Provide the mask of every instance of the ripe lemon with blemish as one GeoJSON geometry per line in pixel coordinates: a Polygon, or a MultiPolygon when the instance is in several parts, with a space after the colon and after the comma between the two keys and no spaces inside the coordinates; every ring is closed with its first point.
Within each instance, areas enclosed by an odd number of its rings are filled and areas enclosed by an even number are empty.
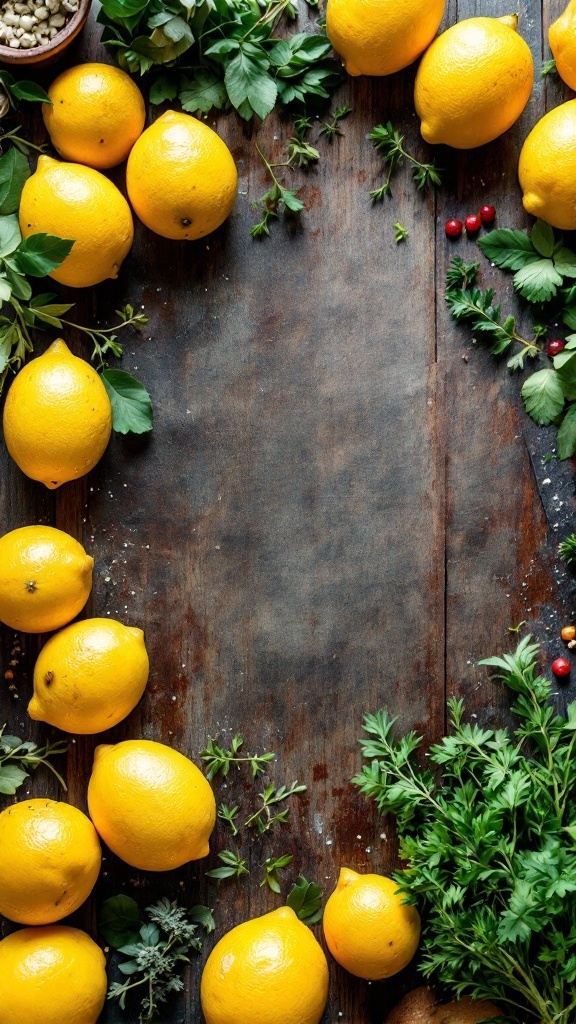
{"type": "Polygon", "coordinates": [[[576,0],[570,0],[563,13],[550,25],[548,37],[550,48],[556,63],[556,68],[561,78],[572,90],[576,90],[576,0]]]}
{"type": "Polygon", "coordinates": [[[562,230],[576,230],[576,100],[571,100],[554,108],[539,120],[526,139],[520,154],[518,173],[523,195],[523,204],[527,212],[562,230]]]}
{"type": "Polygon", "coordinates": [[[520,117],[530,97],[534,78],[533,59],[528,45],[517,32],[518,16],[512,15],[501,18],[477,17],[458,22],[439,36],[425,53],[419,67],[415,84],[415,106],[421,121],[421,134],[428,143],[436,144],[443,143],[457,149],[475,148],[495,139],[509,129],[520,117]]]}
{"type": "Polygon", "coordinates": [[[115,185],[99,171],[78,163],[62,162],[40,155],[35,173],[26,180],[22,193],[19,210],[20,229],[24,238],[36,233],[46,233],[74,241],[71,251],[59,267],[48,275],[60,283],[77,288],[91,287],[107,279],[116,279],[122,263],[131,248],[133,240],[133,220],[127,201],[115,185]]]}
{"type": "Polygon", "coordinates": [[[47,92],[52,104],[42,104],[43,119],[53,146],[64,159],[102,170],[116,166],[127,158],[132,147],[144,128],[146,112],[142,94],[130,76],[119,68],[101,63],[87,63],[64,70],[54,81],[47,92]]]}
{"type": "Polygon", "coordinates": [[[285,906],[263,916],[247,921],[232,929],[217,943],[206,962],[201,981],[201,1002],[206,1024],[319,1024],[327,1001],[328,985],[328,968],[325,955],[309,928],[300,921],[292,909],[285,906]]]}
{"type": "Polygon", "coordinates": [[[60,628],[69,622],[82,610],[90,594],[94,561],[79,542],[64,532],[49,526],[38,525],[18,528],[0,537],[0,620],[12,629],[32,633],[48,632],[60,628]]]}
{"type": "Polygon", "coordinates": [[[186,113],[167,111],[142,134],[133,147],[127,163],[126,180],[129,199],[137,216],[151,230],[165,238],[188,240],[201,238],[216,230],[230,215],[237,195],[238,177],[235,162],[225,142],[203,122],[186,113]]]}
{"type": "Polygon", "coordinates": [[[338,963],[353,975],[369,980],[389,978],[407,966],[415,954],[420,940],[421,926],[419,914],[413,906],[403,903],[404,895],[398,892],[398,885],[393,879],[376,874],[360,874],[348,868],[342,868],[336,888],[327,902],[323,918],[323,929],[328,948],[338,963]]]}
{"type": "Polygon", "coordinates": [[[134,709],[145,689],[149,672],[149,662],[142,630],[108,618],[91,618],[74,623],[61,630],[48,640],[38,657],[34,670],[34,694],[28,706],[28,713],[32,719],[45,722],[67,732],[82,734],[98,733],[117,725],[134,709]]]}
{"type": "Polygon", "coordinates": [[[400,3],[396,0],[328,0],[326,11],[326,32],[334,48],[342,58],[347,72],[351,75],[385,76],[409,66],[428,46],[438,31],[444,12],[445,0],[404,0],[400,3]]]}
{"type": "Polygon", "coordinates": [[[99,875],[101,860],[101,848],[95,828],[89,818],[72,805],[47,799],[28,799],[5,808],[0,815],[0,914],[20,924],[39,926],[57,922],[77,910],[89,896],[99,875]]]}
{"type": "Polygon", "coordinates": [[[162,743],[141,739],[124,741],[114,745],[101,745],[96,748],[93,769],[88,788],[88,805],[90,816],[100,836],[111,850],[125,862],[141,870],[168,871],[208,855],[209,841],[216,819],[216,803],[211,787],[199,769],[184,755],[162,743]]]}
{"type": "Polygon", "coordinates": [[[22,928],[0,941],[0,1024],[96,1024],[105,1002],[107,985],[104,954],[98,945],[83,931],[62,925],[53,925],[45,927],[22,928]]]}
{"type": "Polygon", "coordinates": [[[110,400],[100,376],[86,361],[73,355],[63,340],[59,339],[50,346],[44,354],[30,361],[17,375],[8,392],[3,415],[4,438],[10,455],[25,474],[52,489],[86,474],[96,465],[106,449],[112,431],[112,412],[110,400]]]}

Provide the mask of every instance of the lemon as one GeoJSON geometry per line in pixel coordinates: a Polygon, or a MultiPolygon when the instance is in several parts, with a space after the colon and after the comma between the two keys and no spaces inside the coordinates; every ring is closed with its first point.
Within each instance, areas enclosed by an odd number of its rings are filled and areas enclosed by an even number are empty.
{"type": "Polygon", "coordinates": [[[564,11],[556,21],[550,25],[548,38],[551,51],[556,62],[556,68],[561,78],[572,90],[576,90],[576,0],[570,0],[564,11]]]}
{"type": "Polygon", "coordinates": [[[503,18],[475,17],[458,23],[448,29],[434,41],[421,60],[415,83],[415,106],[421,121],[421,134],[428,143],[443,143],[458,149],[469,149],[488,143],[508,130],[521,115],[529,99],[534,79],[533,62],[529,47],[517,33],[517,16],[503,18]]]}
{"type": "Polygon", "coordinates": [[[308,927],[301,922],[289,907],[285,906],[263,916],[244,922],[227,933],[216,945],[206,962],[201,981],[201,1002],[206,1024],[319,1024],[327,1001],[328,985],[328,968],[324,953],[308,927]]]}
{"type": "Polygon", "coordinates": [[[415,954],[420,940],[420,918],[415,908],[402,902],[404,896],[398,892],[398,885],[390,878],[375,874],[362,875],[348,868],[342,868],[335,890],[327,901],[323,918],[323,930],[328,948],[338,963],[352,974],[367,980],[378,980],[390,977],[406,967],[415,954]]]}
{"type": "Polygon", "coordinates": [[[353,76],[363,75],[378,76],[388,75],[408,66],[427,48],[436,34],[444,14],[445,0],[404,0],[400,3],[396,0],[328,0],[326,11],[326,32],[333,46],[343,59],[347,72],[353,76]]]}
{"type": "Polygon", "coordinates": [[[87,899],[97,880],[101,862],[101,850],[97,834],[91,821],[78,809],[68,804],[46,799],[28,799],[6,808],[0,815],[0,913],[11,920],[28,925],[44,925],[58,921],[72,913],[87,899]]]}
{"type": "Polygon", "coordinates": [[[95,1024],[104,1005],[107,987],[104,953],[87,934],[77,929],[60,925],[39,928],[25,928],[17,931],[0,941],[0,1024],[95,1024]]]}
{"type": "Polygon", "coordinates": [[[28,713],[32,719],[46,722],[64,731],[82,734],[94,734],[113,727],[125,718],[137,704],[145,689],[149,672],[149,664],[142,629],[127,626],[108,618],[91,618],[68,626],[50,638],[40,653],[34,669],[34,694],[28,706],[28,713]]]}
{"type": "Polygon", "coordinates": [[[29,477],[44,483],[50,490],[86,474],[96,465],[106,449],[112,429],[112,412],[109,398],[100,376],[87,362],[73,355],[63,340],[56,340],[44,353],[27,364],[16,377],[7,395],[3,418],[4,437],[9,453],[22,471],[29,477]]]}
{"type": "Polygon", "coordinates": [[[235,162],[228,148],[221,138],[205,124],[190,115],[168,110],[142,134],[133,147],[128,160],[126,175],[128,196],[136,214],[147,227],[161,236],[172,239],[195,239],[205,236],[220,226],[231,213],[237,195],[238,179],[235,162]]]}
{"type": "Polygon", "coordinates": [[[520,155],[518,172],[523,195],[523,205],[529,213],[562,230],[576,230],[576,100],[570,100],[551,110],[534,127],[525,141],[520,155]]]}
{"type": "Polygon", "coordinates": [[[52,105],[42,104],[44,121],[54,147],[64,159],[99,169],[111,168],[125,160],[144,127],[146,115],[142,94],[128,74],[116,67],[99,63],[87,63],[64,70],[47,90],[52,105]]]}
{"type": "Polygon", "coordinates": [[[167,871],[206,856],[210,850],[208,841],[214,827],[216,815],[215,799],[210,785],[196,766],[182,754],[160,743],[139,739],[124,741],[112,746],[102,745],[96,748],[93,770],[88,789],[88,804],[90,816],[100,836],[111,850],[127,863],[142,870],[167,871]]]}
{"type": "Polygon", "coordinates": [[[48,632],[59,628],[73,619],[85,605],[91,590],[94,560],[86,552],[80,543],[64,532],[52,527],[40,525],[24,527],[11,531],[0,538],[0,620],[13,629],[33,633],[48,632]]]}
{"type": "Polygon", "coordinates": [[[77,163],[60,162],[42,155],[38,161],[36,172],[27,179],[22,192],[19,214],[20,229],[24,238],[36,233],[46,233],[74,241],[72,249],[61,265],[49,275],[60,283],[73,287],[90,287],[110,278],[116,278],[123,260],[131,249],[133,238],[133,219],[128,204],[116,186],[98,171],[77,163]]]}

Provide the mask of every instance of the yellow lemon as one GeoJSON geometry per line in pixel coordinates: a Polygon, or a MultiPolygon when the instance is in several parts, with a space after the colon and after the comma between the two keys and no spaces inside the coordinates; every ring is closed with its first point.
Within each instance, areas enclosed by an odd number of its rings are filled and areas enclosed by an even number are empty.
{"type": "Polygon", "coordinates": [[[529,213],[562,230],[576,230],[576,100],[571,100],[551,110],[537,123],[528,136],[521,151],[518,170],[520,183],[523,193],[523,205],[529,213]]]}
{"type": "Polygon", "coordinates": [[[32,719],[46,722],[64,731],[81,734],[94,734],[113,727],[125,718],[137,704],[145,689],[149,672],[149,662],[141,629],[126,626],[110,618],[93,618],[73,623],[50,638],[38,656],[34,671],[34,694],[28,706],[28,713],[32,719]]]}
{"type": "Polygon", "coordinates": [[[290,908],[285,906],[263,916],[244,922],[227,933],[216,945],[206,962],[201,981],[201,1002],[206,1024],[319,1024],[327,1001],[328,985],[328,967],[324,953],[309,928],[301,922],[290,908]]]}
{"type": "Polygon", "coordinates": [[[520,117],[530,97],[534,76],[532,55],[527,44],[517,33],[517,16],[503,18],[477,17],[462,21],[448,29],[434,41],[421,60],[415,83],[415,106],[421,121],[421,132],[424,139],[431,144],[443,143],[458,149],[475,148],[493,140],[509,129],[520,117]]]}
{"type": "Polygon", "coordinates": [[[45,925],[58,921],[72,913],[87,899],[97,880],[101,862],[101,849],[97,834],[92,823],[79,809],[66,803],[45,799],[28,799],[6,808],[0,815],[0,913],[11,920],[28,925],[45,925]]]}
{"type": "Polygon", "coordinates": [[[87,934],[77,929],[60,925],[38,928],[23,928],[0,941],[0,1024],[96,1024],[105,1002],[107,986],[104,953],[87,934]]]}
{"type": "Polygon", "coordinates": [[[378,980],[391,977],[405,967],[413,959],[419,943],[421,927],[419,914],[413,906],[402,903],[403,895],[398,893],[398,885],[390,878],[375,874],[362,875],[350,869],[342,868],[335,890],[327,901],[323,919],[324,933],[329,950],[339,964],[352,974],[367,980],[378,980]]]}
{"type": "Polygon", "coordinates": [[[570,0],[564,11],[556,21],[549,27],[549,43],[551,51],[556,62],[556,68],[561,78],[572,90],[576,90],[576,0],[570,0]]]}
{"type": "Polygon", "coordinates": [[[444,14],[445,0],[404,0],[400,3],[396,0],[328,0],[326,11],[326,30],[333,47],[343,59],[347,72],[353,76],[363,75],[376,76],[388,75],[408,66],[427,48],[436,34],[444,14]]]}
{"type": "Polygon", "coordinates": [[[96,465],[106,449],[112,429],[112,412],[109,398],[101,378],[90,364],[72,354],[63,340],[56,340],[44,353],[27,364],[16,377],[7,395],[3,418],[4,437],[9,453],[22,471],[29,477],[44,483],[50,490],[86,474],[96,465]]]}
{"type": "Polygon", "coordinates": [[[11,531],[0,538],[0,620],[13,629],[31,633],[48,632],[59,628],[73,619],[85,605],[91,590],[94,560],[85,551],[81,544],[63,531],[47,526],[40,525],[24,527],[11,531]]]}
{"type": "Polygon", "coordinates": [[[74,241],[72,249],[61,265],[49,275],[60,283],[73,287],[90,287],[110,278],[116,278],[123,260],[131,249],[133,238],[133,219],[128,204],[114,184],[98,171],[77,163],[60,162],[42,155],[38,161],[36,172],[28,178],[23,188],[19,210],[20,229],[24,238],[43,232],[74,241]]]}
{"type": "Polygon", "coordinates": [[[238,180],[235,162],[225,142],[204,123],[185,113],[167,111],[142,134],[135,144],[129,156],[126,173],[128,196],[136,214],[147,227],[161,236],[172,239],[196,239],[211,233],[223,223],[232,211],[237,194],[238,180]]]}
{"type": "Polygon", "coordinates": [[[99,63],[87,63],[64,70],[54,81],[47,92],[53,105],[42,104],[44,121],[54,147],[64,159],[99,169],[111,168],[125,160],[144,127],[146,115],[142,94],[128,74],[116,67],[99,63]]]}
{"type": "Polygon", "coordinates": [[[209,851],[208,841],[214,827],[216,816],[216,805],[211,787],[198,768],[185,756],[169,747],[157,742],[139,739],[124,741],[112,746],[102,745],[96,748],[93,769],[88,789],[88,805],[91,818],[102,839],[114,853],[131,866],[148,871],[169,871],[190,861],[205,857],[209,851]]]}

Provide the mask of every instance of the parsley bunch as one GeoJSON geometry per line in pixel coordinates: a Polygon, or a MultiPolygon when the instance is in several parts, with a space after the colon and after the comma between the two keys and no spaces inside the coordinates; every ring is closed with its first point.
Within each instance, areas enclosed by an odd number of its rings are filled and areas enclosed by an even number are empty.
{"type": "Polygon", "coordinates": [[[276,35],[276,29],[283,19],[296,19],[298,0],[103,0],[98,19],[104,26],[102,40],[125,70],[142,75],[153,71],[149,100],[154,104],[179,99],[184,110],[196,114],[234,107],[243,119],[251,120],[255,114],[263,120],[275,107],[286,108],[296,104],[305,105],[310,98],[327,99],[343,79],[341,68],[332,56],[331,44],[323,32],[313,34],[297,33],[282,39],[276,35]]]}
{"type": "Polygon", "coordinates": [[[499,1020],[523,1024],[572,1024],[576,1015],[576,816],[572,799],[576,782],[576,701],[569,705],[565,715],[556,714],[550,702],[553,684],[538,674],[539,646],[525,637],[512,655],[490,658],[480,663],[491,667],[516,697],[512,709],[520,721],[516,728],[487,729],[463,721],[463,701],[449,700],[450,734],[428,750],[430,769],[420,769],[413,758],[423,739],[413,733],[398,739],[393,734],[394,720],[384,711],[365,717],[362,750],[367,763],[353,782],[386,813],[395,815],[400,837],[400,856],[408,866],[394,875],[408,902],[417,903],[423,915],[423,951],[420,968],[426,978],[447,988],[454,995],[499,1001],[508,1016],[499,1020]]]}
{"type": "MultiPolygon", "coordinates": [[[[446,302],[456,322],[467,322],[473,332],[491,340],[490,351],[497,356],[507,354],[509,370],[523,369],[525,358],[543,362],[545,357],[543,339],[548,332],[547,324],[560,319],[568,329],[576,331],[576,284],[571,283],[576,277],[576,254],[564,245],[562,236],[557,238],[551,226],[537,220],[530,234],[510,229],[496,229],[480,239],[477,245],[492,264],[514,273],[514,287],[526,302],[535,307],[540,321],[533,326],[533,338],[524,338],[518,332],[514,315],[503,315],[501,305],[494,301],[494,291],[477,287],[479,263],[465,264],[458,256],[451,264],[447,274],[446,302]]],[[[576,333],[566,335],[564,350],[528,377],[521,388],[525,410],[538,425],[554,424],[558,429],[558,454],[560,459],[570,458],[576,451],[576,333]]]]}

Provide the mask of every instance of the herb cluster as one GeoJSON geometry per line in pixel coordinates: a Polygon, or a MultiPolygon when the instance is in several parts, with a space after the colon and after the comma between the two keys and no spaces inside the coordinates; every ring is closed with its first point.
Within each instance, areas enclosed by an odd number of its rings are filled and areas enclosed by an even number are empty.
{"type": "Polygon", "coordinates": [[[132,898],[122,895],[107,899],[101,907],[99,923],[100,933],[106,944],[127,958],[119,964],[118,970],[127,978],[124,982],[113,982],[109,988],[108,999],[117,999],[121,1009],[125,1009],[129,994],[138,991],[141,996],[139,1022],[147,1024],[157,1018],[160,1007],[164,1005],[172,993],[182,991],[184,987],[182,976],[184,965],[190,962],[190,954],[200,952],[202,945],[201,927],[208,935],[215,927],[211,911],[205,906],[196,906],[187,910],[165,897],[146,909],[144,918],[136,902],[132,898]]]}
{"type": "Polygon", "coordinates": [[[234,108],[243,119],[251,120],[255,114],[263,120],[276,107],[283,109],[327,99],[343,79],[341,68],[333,58],[331,45],[323,31],[314,34],[296,33],[280,39],[275,32],[281,23],[294,20],[297,15],[297,0],[104,0],[97,19],[104,25],[102,42],[112,50],[124,70],[142,75],[153,71],[149,100],[154,104],[178,99],[185,111],[195,114],[234,108]]]}
{"type": "Polygon", "coordinates": [[[497,229],[487,234],[477,242],[483,254],[495,265],[514,274],[514,286],[519,295],[534,308],[539,321],[533,326],[533,338],[526,339],[518,332],[515,316],[503,314],[501,305],[494,302],[494,290],[477,287],[479,264],[453,260],[447,275],[446,303],[456,322],[468,322],[473,333],[489,339],[493,355],[508,355],[507,365],[512,370],[524,369],[525,358],[547,363],[527,377],[521,389],[525,410],[538,425],[554,424],[558,429],[558,457],[564,460],[576,453],[576,333],[566,335],[563,350],[550,360],[546,357],[544,342],[549,322],[561,320],[567,329],[576,331],[576,284],[571,283],[576,277],[576,253],[564,245],[563,237],[557,237],[550,226],[537,220],[530,234],[512,229],[497,229]]]}
{"type": "Polygon", "coordinates": [[[381,812],[395,815],[400,837],[400,856],[408,866],[394,875],[408,902],[417,903],[424,920],[421,970],[426,978],[455,994],[500,1002],[508,1016],[497,1020],[526,1024],[571,1024],[576,1014],[576,820],[572,798],[576,781],[576,701],[568,705],[565,715],[556,714],[551,704],[552,683],[538,674],[539,646],[526,636],[513,654],[484,661],[516,696],[512,709],[520,721],[516,729],[487,729],[463,721],[463,701],[449,700],[450,734],[428,750],[430,769],[420,769],[413,758],[423,739],[412,732],[399,739],[394,736],[394,720],[384,711],[365,717],[362,751],[367,764],[353,781],[368,798],[375,800],[381,812]]]}
{"type": "Polygon", "coordinates": [[[29,773],[37,768],[40,764],[44,764],[55,776],[66,792],[66,785],[63,778],[51,762],[50,757],[65,754],[68,748],[65,742],[59,741],[52,743],[48,742],[43,746],[38,746],[34,741],[26,741],[15,736],[6,734],[4,725],[0,730],[0,794],[10,796],[15,795],[18,789],[29,777],[29,773]]]}
{"type": "Polygon", "coordinates": [[[387,176],[383,185],[369,193],[373,203],[382,202],[385,195],[391,195],[391,181],[395,171],[405,160],[412,165],[413,177],[417,190],[424,190],[433,186],[440,186],[442,182],[442,170],[432,161],[428,163],[421,162],[406,150],[404,145],[405,136],[396,129],[390,121],[383,125],[378,125],[371,131],[369,136],[375,148],[380,154],[387,169],[387,176]]]}

